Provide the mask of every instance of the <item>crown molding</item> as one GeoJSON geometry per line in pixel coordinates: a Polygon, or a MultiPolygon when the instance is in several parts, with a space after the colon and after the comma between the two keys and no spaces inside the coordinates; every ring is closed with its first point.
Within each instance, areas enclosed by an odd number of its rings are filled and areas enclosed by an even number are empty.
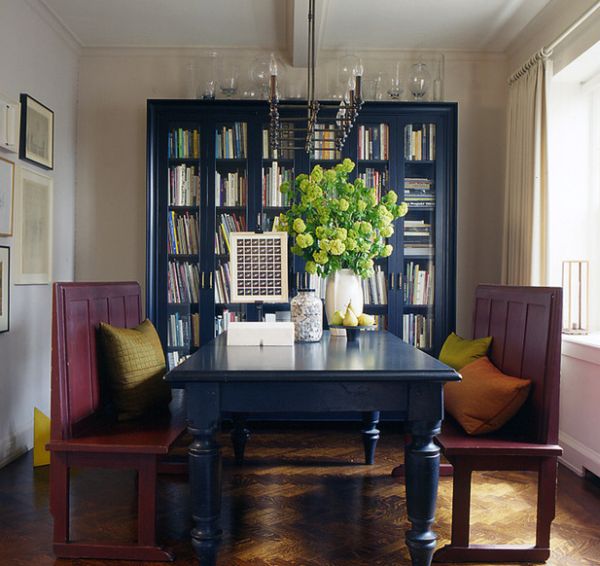
{"type": "Polygon", "coordinates": [[[44,22],[55,31],[60,38],[64,41],[66,45],[78,55],[80,55],[83,47],[83,44],[80,40],[68,27],[56,13],[48,7],[44,0],[24,0],[34,12],[39,15],[44,22]]]}

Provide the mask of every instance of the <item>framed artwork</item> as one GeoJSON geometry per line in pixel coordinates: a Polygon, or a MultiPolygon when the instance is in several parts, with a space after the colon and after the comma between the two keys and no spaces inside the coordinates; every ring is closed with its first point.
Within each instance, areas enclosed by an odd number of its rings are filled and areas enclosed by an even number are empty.
{"type": "Polygon", "coordinates": [[[284,303],[288,301],[288,289],[287,232],[266,232],[262,233],[246,232],[234,232],[230,234],[231,244],[231,301],[240,303],[263,302],[284,303]]]}
{"type": "Polygon", "coordinates": [[[0,333],[9,331],[10,294],[10,248],[6,246],[0,246],[0,333]]]}
{"type": "Polygon", "coordinates": [[[15,245],[13,263],[13,279],[15,284],[47,284],[51,281],[52,249],[52,191],[53,185],[52,178],[27,168],[21,167],[15,193],[15,245]]]}
{"type": "Polygon", "coordinates": [[[13,205],[14,185],[14,163],[0,157],[0,236],[12,236],[13,205]]]}
{"type": "Polygon", "coordinates": [[[53,169],[54,161],[54,112],[27,94],[21,94],[21,112],[20,145],[19,157],[47,169],[53,169]]]}

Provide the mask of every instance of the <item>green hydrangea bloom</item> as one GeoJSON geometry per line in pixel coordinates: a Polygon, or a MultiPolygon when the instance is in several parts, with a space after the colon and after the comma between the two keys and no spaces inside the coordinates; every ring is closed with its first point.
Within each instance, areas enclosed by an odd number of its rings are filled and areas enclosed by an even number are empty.
{"type": "Polygon", "coordinates": [[[319,248],[327,252],[331,249],[331,244],[330,240],[326,239],[323,239],[318,242],[318,244],[319,248]]]}
{"type": "Polygon", "coordinates": [[[293,228],[296,233],[303,233],[306,229],[306,225],[302,219],[300,218],[296,218],[293,223],[293,228]]]}
{"type": "Polygon", "coordinates": [[[342,163],[343,167],[343,170],[348,173],[352,172],[354,170],[355,166],[354,162],[348,158],[345,158],[342,163]]]}
{"type": "Polygon", "coordinates": [[[390,224],[388,225],[383,227],[380,231],[381,235],[385,238],[388,238],[392,236],[394,232],[394,227],[390,224]]]}
{"type": "Polygon", "coordinates": [[[339,210],[341,210],[343,212],[347,211],[350,205],[348,201],[344,198],[340,198],[338,204],[339,210]]]}
{"type": "Polygon", "coordinates": [[[343,241],[347,239],[347,229],[345,228],[337,228],[335,234],[336,238],[337,238],[343,241]]]}
{"type": "Polygon", "coordinates": [[[314,242],[312,235],[308,234],[299,234],[296,238],[296,242],[298,246],[303,249],[311,246],[314,242]]]}
{"type": "Polygon", "coordinates": [[[336,178],[336,174],[335,170],[329,170],[325,171],[324,176],[325,181],[329,183],[331,183],[335,182],[336,178]]]}
{"type": "Polygon", "coordinates": [[[317,183],[321,182],[323,178],[323,170],[321,166],[317,165],[313,168],[313,169],[310,176],[311,180],[317,183]]]}
{"type": "Polygon", "coordinates": [[[339,239],[336,239],[331,242],[330,254],[334,255],[339,255],[343,254],[346,248],[344,243],[339,239]]]}
{"type": "Polygon", "coordinates": [[[388,257],[392,254],[393,248],[390,244],[386,244],[388,245],[385,245],[381,253],[381,257],[388,257]]]}
{"type": "Polygon", "coordinates": [[[357,208],[359,212],[363,212],[366,210],[367,206],[367,202],[362,199],[359,199],[357,202],[357,208]]]}
{"type": "Polygon", "coordinates": [[[398,211],[396,215],[396,217],[401,217],[406,215],[408,211],[408,207],[407,203],[403,202],[398,206],[398,211]]]}
{"type": "Polygon", "coordinates": [[[357,244],[356,240],[352,238],[349,238],[344,241],[347,251],[352,251],[356,250],[357,246],[357,244]]]}
{"type": "Polygon", "coordinates": [[[321,265],[325,265],[328,261],[328,253],[322,250],[321,251],[317,251],[313,252],[313,258],[315,262],[321,265]]]}
{"type": "Polygon", "coordinates": [[[370,222],[364,221],[360,223],[360,232],[365,235],[369,235],[373,231],[373,227],[370,222]]]}
{"type": "Polygon", "coordinates": [[[386,195],[386,202],[390,203],[391,204],[396,204],[398,198],[397,194],[394,190],[390,190],[386,195]]]}
{"type": "Polygon", "coordinates": [[[310,180],[309,182],[308,178],[304,178],[299,184],[299,189],[304,192],[306,192],[310,185],[310,180]]]}
{"type": "Polygon", "coordinates": [[[315,274],[317,271],[317,266],[315,262],[308,260],[305,264],[305,270],[310,274],[315,274]]]}

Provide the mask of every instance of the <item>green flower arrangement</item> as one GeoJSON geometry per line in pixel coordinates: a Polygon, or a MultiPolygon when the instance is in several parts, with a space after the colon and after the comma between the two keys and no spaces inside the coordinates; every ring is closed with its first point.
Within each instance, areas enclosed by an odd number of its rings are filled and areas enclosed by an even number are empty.
{"type": "Polygon", "coordinates": [[[397,204],[397,194],[391,189],[378,202],[375,189],[367,187],[361,178],[350,183],[347,178],[356,165],[349,159],[345,159],[333,168],[325,171],[317,164],[309,175],[301,174],[295,179],[295,191],[289,182],[282,183],[280,190],[294,203],[289,210],[279,216],[278,229],[289,233],[293,244],[291,248],[293,253],[304,258],[306,262],[306,272],[324,277],[340,269],[350,269],[363,278],[373,276],[374,258],[390,256],[394,248],[385,241],[394,233],[393,221],[407,213],[408,208],[406,203],[397,204]]]}

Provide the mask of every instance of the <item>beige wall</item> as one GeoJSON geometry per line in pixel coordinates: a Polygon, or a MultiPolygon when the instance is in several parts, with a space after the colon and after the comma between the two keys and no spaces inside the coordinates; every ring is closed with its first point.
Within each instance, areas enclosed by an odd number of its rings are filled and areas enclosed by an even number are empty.
{"type": "MultiPolygon", "coordinates": [[[[55,128],[54,137],[55,167],[53,171],[46,171],[18,159],[18,154],[0,151],[0,157],[15,162],[17,168],[26,167],[48,175],[53,178],[53,249],[52,274],[54,280],[72,280],[74,271],[74,227],[77,82],[78,53],[70,39],[58,31],[55,23],[39,3],[9,0],[0,0],[0,92],[16,101],[21,93],[27,93],[53,110],[55,128]]],[[[13,285],[11,280],[10,293],[10,331],[0,335],[0,467],[33,446],[33,410],[36,406],[49,415],[50,401],[51,285],[13,285]]],[[[11,247],[11,265],[15,265],[14,249],[15,237],[0,237],[0,245],[11,247]]]]}
{"type": "MultiPolygon", "coordinates": [[[[79,112],[76,223],[76,278],[80,280],[134,279],[143,282],[145,276],[146,120],[146,98],[183,98],[187,91],[189,52],[170,50],[87,50],[81,60],[79,87],[79,112]]],[[[506,97],[506,66],[504,57],[449,53],[445,59],[445,99],[459,102],[458,265],[458,331],[469,333],[474,286],[479,282],[498,282],[500,274],[500,240],[504,160],[504,117],[506,97]]],[[[365,65],[368,71],[370,60],[391,67],[404,54],[389,52],[365,54],[365,65]]],[[[333,75],[332,64],[324,60],[319,80],[324,95],[333,75]]],[[[236,53],[250,64],[255,53],[236,53]]]]}

